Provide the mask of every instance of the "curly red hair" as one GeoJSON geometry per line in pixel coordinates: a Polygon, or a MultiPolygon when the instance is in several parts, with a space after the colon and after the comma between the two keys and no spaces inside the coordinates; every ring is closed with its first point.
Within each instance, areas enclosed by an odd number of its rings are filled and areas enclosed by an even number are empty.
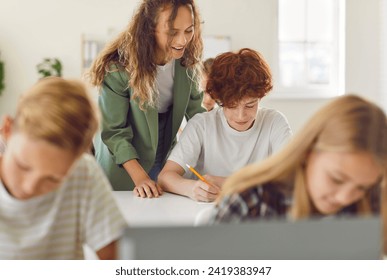
{"type": "Polygon", "coordinates": [[[267,95],[272,88],[272,75],[269,66],[266,62],[261,54],[254,50],[247,48],[243,48],[238,53],[228,52],[218,55],[215,59],[212,66],[211,72],[209,73],[206,88],[206,92],[222,106],[227,107],[235,106],[239,101],[246,97],[254,97],[261,98],[267,95]]]}

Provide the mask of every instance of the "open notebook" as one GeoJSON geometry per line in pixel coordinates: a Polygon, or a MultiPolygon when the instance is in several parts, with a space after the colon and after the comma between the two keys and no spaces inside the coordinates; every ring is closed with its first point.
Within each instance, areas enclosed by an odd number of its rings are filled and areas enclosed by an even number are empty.
{"type": "Polygon", "coordinates": [[[124,259],[199,259],[265,259],[269,260],[276,259],[381,259],[381,229],[379,217],[370,217],[368,218],[326,218],[319,220],[308,220],[293,222],[282,220],[264,220],[239,224],[230,224],[211,226],[187,227],[159,227],[127,228],[119,244],[119,258],[124,259]]]}

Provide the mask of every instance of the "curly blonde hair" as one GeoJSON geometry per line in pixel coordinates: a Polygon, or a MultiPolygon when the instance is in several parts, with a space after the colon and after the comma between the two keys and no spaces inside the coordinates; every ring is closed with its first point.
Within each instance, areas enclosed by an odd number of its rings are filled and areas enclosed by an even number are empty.
{"type": "Polygon", "coordinates": [[[191,78],[198,82],[201,75],[201,61],[203,48],[203,44],[201,36],[201,23],[200,16],[195,4],[194,0],[143,0],[133,17],[127,28],[114,40],[107,45],[100,53],[93,63],[88,73],[91,84],[99,87],[102,83],[106,74],[110,71],[111,64],[117,64],[122,67],[128,76],[128,86],[133,89],[131,98],[138,101],[140,108],[144,108],[144,105],[154,107],[157,103],[157,97],[155,83],[157,70],[156,59],[156,46],[155,31],[160,12],[167,8],[172,8],[169,20],[170,29],[176,17],[178,8],[182,6],[188,6],[192,11],[194,19],[194,34],[185,51],[181,61],[182,66],[187,67],[191,72],[191,78]]]}

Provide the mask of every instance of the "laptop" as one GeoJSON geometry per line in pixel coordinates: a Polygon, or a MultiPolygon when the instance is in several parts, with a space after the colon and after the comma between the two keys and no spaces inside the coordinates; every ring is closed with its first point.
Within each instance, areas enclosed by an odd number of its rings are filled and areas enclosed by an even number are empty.
{"type": "Polygon", "coordinates": [[[325,218],[318,220],[305,220],[294,222],[283,220],[265,220],[235,224],[226,224],[211,226],[187,227],[153,227],[127,228],[119,244],[119,259],[168,260],[173,259],[180,260],[201,259],[210,260],[214,259],[221,260],[258,259],[271,260],[282,259],[297,260],[348,259],[352,260],[359,259],[381,259],[381,231],[380,218],[375,216],[364,218],[325,218]]]}

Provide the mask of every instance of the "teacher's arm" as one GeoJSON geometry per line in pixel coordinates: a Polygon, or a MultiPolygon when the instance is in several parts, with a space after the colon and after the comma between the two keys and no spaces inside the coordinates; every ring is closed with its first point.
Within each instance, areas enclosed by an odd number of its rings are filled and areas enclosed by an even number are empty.
{"type": "Polygon", "coordinates": [[[112,66],[111,71],[106,75],[101,88],[101,93],[99,97],[99,105],[102,116],[102,127],[101,138],[103,142],[108,148],[112,156],[114,163],[118,165],[122,165],[133,181],[135,185],[134,193],[138,196],[145,197],[157,197],[162,194],[162,190],[154,181],[150,179],[147,173],[138,162],[139,156],[135,148],[132,143],[133,135],[132,120],[128,116],[130,108],[130,100],[131,90],[128,86],[128,81],[126,72],[118,70],[118,66],[112,66]]]}

